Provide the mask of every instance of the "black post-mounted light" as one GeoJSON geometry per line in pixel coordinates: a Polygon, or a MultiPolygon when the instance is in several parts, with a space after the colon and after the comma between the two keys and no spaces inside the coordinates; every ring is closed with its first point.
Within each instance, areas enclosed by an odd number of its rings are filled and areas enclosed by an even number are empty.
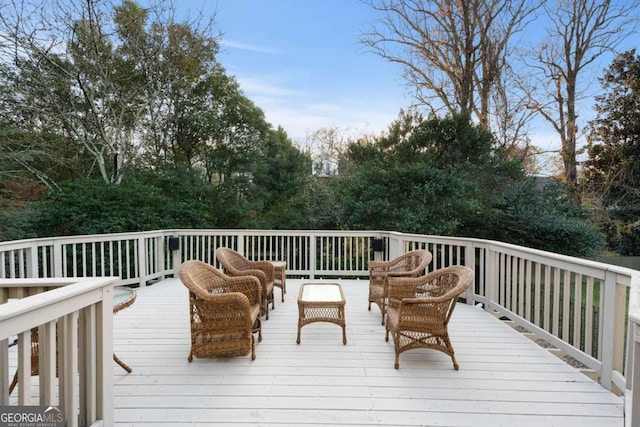
{"type": "Polygon", "coordinates": [[[180,249],[180,238],[177,236],[170,236],[168,239],[168,247],[170,251],[176,251],[180,249]]]}

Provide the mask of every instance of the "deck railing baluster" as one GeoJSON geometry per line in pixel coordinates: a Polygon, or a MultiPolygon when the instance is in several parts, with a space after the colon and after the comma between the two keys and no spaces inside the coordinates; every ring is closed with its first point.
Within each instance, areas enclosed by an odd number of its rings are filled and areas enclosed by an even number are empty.
{"type": "Polygon", "coordinates": [[[0,278],[94,276],[107,274],[120,276],[121,284],[138,284],[143,287],[149,280],[174,275],[182,262],[193,257],[214,264],[213,254],[218,246],[227,246],[260,259],[287,259],[289,274],[314,278],[323,275],[354,277],[366,275],[368,262],[374,255],[371,251],[371,239],[381,237],[385,241],[383,259],[390,259],[412,248],[428,248],[435,256],[428,271],[454,264],[462,264],[475,268],[477,284],[467,292],[467,303],[482,302],[487,310],[494,310],[547,339],[594,370],[605,387],[624,385],[623,362],[625,355],[625,317],[627,313],[626,297],[632,279],[637,272],[623,268],[491,241],[405,234],[393,232],[340,231],[198,230],[159,230],[150,232],[106,235],[60,237],[0,243],[0,278]],[[181,240],[180,251],[167,251],[168,236],[178,236],[181,240]]]}

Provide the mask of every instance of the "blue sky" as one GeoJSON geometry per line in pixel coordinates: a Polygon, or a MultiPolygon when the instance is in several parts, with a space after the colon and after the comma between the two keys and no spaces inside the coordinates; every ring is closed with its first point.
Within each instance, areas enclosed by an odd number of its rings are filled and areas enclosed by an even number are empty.
{"type": "Polygon", "coordinates": [[[205,12],[217,11],[216,18],[218,28],[223,32],[221,51],[218,58],[229,74],[235,76],[246,96],[265,112],[266,118],[274,127],[281,125],[295,142],[303,143],[307,134],[320,128],[336,126],[352,133],[378,133],[386,129],[397,116],[401,108],[407,108],[410,102],[401,74],[400,68],[369,52],[358,41],[363,31],[369,29],[376,18],[374,11],[360,0],[220,0],[216,2],[184,2],[180,5],[192,5],[195,11],[202,6],[205,12]]]}
{"type": "MultiPolygon", "coordinates": [[[[344,135],[352,136],[362,133],[380,134],[397,118],[399,111],[411,104],[409,90],[402,79],[402,68],[368,51],[359,41],[364,31],[371,29],[379,14],[360,0],[178,0],[179,8],[201,10],[208,16],[215,14],[216,28],[222,31],[221,51],[217,58],[230,75],[235,76],[246,96],[265,112],[266,119],[275,127],[282,125],[291,139],[304,148],[307,134],[324,127],[338,127],[344,135]]],[[[546,151],[559,149],[559,135],[541,119],[533,123],[530,136],[534,145],[546,151]]],[[[592,90],[599,91],[597,78],[610,63],[609,57],[601,67],[594,68],[591,75],[582,76],[595,82],[592,90]]],[[[581,118],[589,117],[593,114],[591,101],[581,107],[581,118]]],[[[532,34],[522,33],[521,37],[526,41],[532,34]]],[[[543,165],[547,160],[542,156],[538,161],[543,165]]]]}

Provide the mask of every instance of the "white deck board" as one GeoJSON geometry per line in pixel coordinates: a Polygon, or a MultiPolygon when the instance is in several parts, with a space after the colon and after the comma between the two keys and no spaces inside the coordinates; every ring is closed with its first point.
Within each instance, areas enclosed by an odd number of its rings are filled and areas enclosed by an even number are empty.
{"type": "Polygon", "coordinates": [[[400,355],[400,370],[394,369],[393,343],[385,341],[377,305],[367,310],[367,281],[341,281],[346,297],[347,346],[342,345],[341,329],[337,325],[317,323],[303,327],[300,345],[296,345],[297,321],[297,296],[300,280],[288,280],[285,304],[280,302],[280,290],[276,289],[276,308],[263,323],[263,341],[257,344],[255,362],[249,356],[226,359],[197,359],[187,363],[190,341],[187,290],[178,280],[170,279],[138,290],[137,302],[114,317],[114,350],[122,360],[134,369],[130,375],[114,364],[114,418],[117,426],[247,425],[424,426],[623,426],[623,401],[527,338],[479,308],[458,304],[449,330],[461,369],[455,372],[449,357],[442,353],[428,350],[409,351],[400,355]]]}

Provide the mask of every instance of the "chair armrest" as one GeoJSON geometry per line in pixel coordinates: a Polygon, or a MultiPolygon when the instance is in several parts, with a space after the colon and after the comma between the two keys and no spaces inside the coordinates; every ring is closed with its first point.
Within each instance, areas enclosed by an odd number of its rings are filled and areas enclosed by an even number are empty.
{"type": "Polygon", "coordinates": [[[394,278],[394,280],[385,281],[385,295],[387,299],[387,305],[391,307],[398,308],[403,300],[416,298],[417,289],[419,285],[410,280],[396,280],[399,278],[394,278]]]}
{"type": "Polygon", "coordinates": [[[266,286],[267,280],[267,276],[263,270],[257,269],[240,269],[235,268],[226,270],[229,276],[233,277],[246,276],[248,275],[256,277],[259,279],[260,283],[266,286]]]}
{"type": "Polygon", "coordinates": [[[266,281],[269,282],[273,281],[275,277],[275,268],[271,262],[267,261],[249,261],[249,265],[254,269],[257,269],[263,272],[266,276],[266,281]]]}
{"type": "Polygon", "coordinates": [[[227,279],[227,283],[229,286],[229,292],[238,292],[244,294],[247,298],[250,305],[261,303],[261,285],[259,279],[254,276],[246,275],[248,276],[232,276],[227,279]]]}
{"type": "Polygon", "coordinates": [[[417,268],[417,269],[408,271],[404,269],[404,265],[400,263],[396,262],[386,261],[387,262],[379,261],[375,262],[376,264],[372,265],[375,261],[370,261],[369,265],[369,269],[370,273],[383,273],[386,275],[407,276],[411,276],[416,274],[425,268],[417,268]]]}
{"type": "Polygon", "coordinates": [[[385,271],[391,266],[393,261],[369,261],[369,270],[372,271],[372,270],[385,271]]]}

